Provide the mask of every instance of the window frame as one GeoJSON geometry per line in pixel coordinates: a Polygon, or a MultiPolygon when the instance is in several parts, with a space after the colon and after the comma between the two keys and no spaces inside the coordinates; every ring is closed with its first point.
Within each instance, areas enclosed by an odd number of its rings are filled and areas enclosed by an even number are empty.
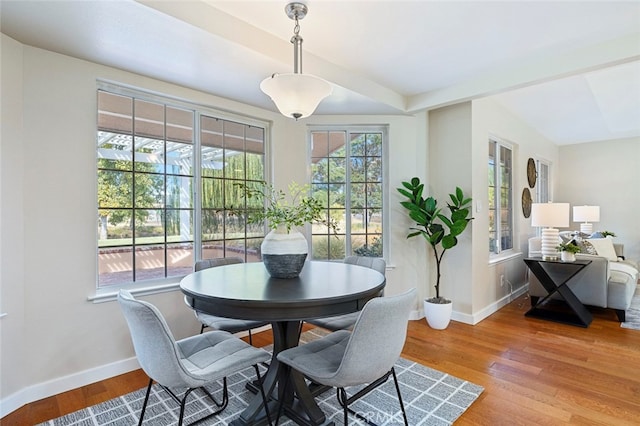
{"type": "MultiPolygon", "coordinates": [[[[493,224],[489,216],[489,253],[491,259],[507,256],[515,252],[516,247],[515,240],[514,188],[514,174],[515,155],[514,144],[506,141],[496,136],[490,135],[488,139],[489,144],[495,143],[494,190],[495,205],[492,205],[489,199],[488,212],[495,211],[493,224]],[[502,191],[497,189],[502,188],[503,178],[500,172],[501,156],[501,148],[509,150],[511,158],[510,160],[511,168],[509,175],[510,179],[508,191],[509,195],[508,206],[508,214],[510,219],[511,241],[511,247],[506,249],[502,247],[503,231],[501,224],[502,196],[502,191]],[[496,237],[495,235],[496,246],[494,250],[491,249],[491,228],[492,224],[495,228],[496,237]]],[[[487,181],[488,189],[491,188],[490,181],[487,181]]],[[[492,158],[488,154],[488,161],[492,158]]]]}
{"type": "MultiPolygon", "coordinates": [[[[201,120],[204,116],[239,124],[246,127],[257,127],[262,129],[263,140],[262,165],[262,180],[266,180],[270,174],[270,126],[268,122],[218,109],[209,106],[154,92],[105,80],[97,80],[95,95],[96,99],[96,138],[100,131],[97,120],[99,112],[98,92],[103,91],[118,96],[129,97],[133,99],[165,105],[165,109],[170,107],[189,111],[193,113],[192,134],[192,185],[191,198],[193,215],[193,238],[190,242],[194,262],[202,257],[203,246],[202,223],[202,186],[203,180],[202,176],[201,161],[203,144],[201,140],[201,120]]],[[[167,276],[160,278],[146,279],[134,281],[119,282],[111,285],[100,285],[99,274],[99,235],[96,235],[96,245],[95,250],[96,256],[95,295],[89,296],[89,300],[96,302],[111,300],[120,288],[126,288],[137,294],[149,294],[164,291],[170,291],[175,289],[184,275],[167,276]]],[[[98,196],[98,176],[99,170],[97,151],[97,140],[93,153],[96,157],[95,171],[96,187],[96,214],[99,209],[98,196]]],[[[166,229],[162,243],[165,250],[167,246],[171,244],[167,239],[166,229]]],[[[165,168],[162,175],[165,180],[171,173],[165,168]]],[[[245,240],[249,239],[247,233],[247,225],[245,216],[245,240]]],[[[165,144],[171,139],[164,135],[165,144]]],[[[167,266],[165,262],[164,266],[166,275],[167,266]]],[[[248,179],[245,171],[244,180],[248,179]]],[[[164,196],[168,195],[165,187],[164,196]]],[[[131,211],[136,211],[134,206],[131,211]]],[[[167,208],[166,202],[163,208],[167,208]]],[[[131,138],[136,135],[132,133],[131,138]]]]}
{"type": "MultiPolygon", "coordinates": [[[[346,194],[350,194],[351,179],[348,164],[351,157],[349,143],[351,134],[379,133],[382,139],[381,144],[382,144],[380,157],[382,162],[381,171],[381,181],[382,200],[381,213],[382,217],[381,222],[382,230],[381,234],[382,238],[382,253],[380,257],[384,259],[388,258],[389,223],[388,225],[389,217],[388,183],[389,179],[388,166],[389,126],[382,124],[372,124],[368,125],[309,125],[307,129],[308,164],[309,184],[313,186],[312,156],[313,146],[313,133],[318,132],[345,132],[345,183],[346,194]]],[[[349,256],[353,251],[351,240],[351,222],[349,212],[351,208],[351,201],[347,196],[345,199],[345,224],[348,228],[344,230],[345,244],[345,256],[349,256]]],[[[322,235],[320,234],[314,234],[308,226],[309,256],[314,259],[313,248],[313,235],[322,235]]]]}

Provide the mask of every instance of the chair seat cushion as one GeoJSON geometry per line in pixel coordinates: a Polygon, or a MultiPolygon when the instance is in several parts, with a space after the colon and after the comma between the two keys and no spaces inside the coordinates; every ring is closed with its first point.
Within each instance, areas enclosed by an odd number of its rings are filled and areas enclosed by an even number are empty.
{"type": "Polygon", "coordinates": [[[333,331],[351,329],[357,321],[360,312],[353,312],[353,313],[342,315],[324,318],[319,318],[305,321],[311,324],[333,331]]]}
{"type": "Polygon", "coordinates": [[[341,363],[346,347],[351,335],[351,331],[341,330],[332,333],[320,339],[280,352],[277,357],[279,361],[284,362],[314,381],[321,384],[331,386],[346,386],[344,383],[336,384],[331,379],[336,373],[341,363]]]}
{"type": "Polygon", "coordinates": [[[219,330],[227,331],[231,333],[235,333],[255,328],[261,327],[268,324],[268,322],[237,319],[226,318],[207,314],[200,312],[196,312],[197,319],[203,324],[214,329],[219,330]]]}
{"type": "Polygon", "coordinates": [[[224,331],[212,331],[183,339],[176,342],[180,352],[181,357],[180,361],[186,372],[193,380],[190,387],[198,387],[227,376],[242,369],[270,359],[270,354],[262,349],[254,347],[224,331]]]}

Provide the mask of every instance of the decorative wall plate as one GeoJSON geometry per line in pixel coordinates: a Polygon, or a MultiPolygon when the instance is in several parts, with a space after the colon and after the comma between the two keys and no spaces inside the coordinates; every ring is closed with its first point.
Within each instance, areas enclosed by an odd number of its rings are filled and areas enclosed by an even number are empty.
{"type": "Polygon", "coordinates": [[[527,164],[527,174],[528,184],[530,188],[534,187],[536,182],[537,174],[535,162],[533,158],[529,158],[527,164]]]}
{"type": "Polygon", "coordinates": [[[525,187],[522,192],[522,208],[523,214],[525,218],[529,218],[531,213],[531,209],[532,201],[531,194],[529,188],[525,187]]]}

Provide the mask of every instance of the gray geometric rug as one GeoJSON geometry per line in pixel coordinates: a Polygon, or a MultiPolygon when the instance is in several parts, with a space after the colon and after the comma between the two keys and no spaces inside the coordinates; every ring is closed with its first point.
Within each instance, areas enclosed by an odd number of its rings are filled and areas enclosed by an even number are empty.
{"type": "Polygon", "coordinates": [[[630,306],[627,310],[625,316],[626,321],[621,323],[621,327],[625,328],[630,329],[640,330],[640,286],[638,286],[634,295],[630,306]]]}
{"type": "MultiPolygon", "coordinates": [[[[413,426],[450,425],[474,402],[483,391],[482,387],[430,368],[401,358],[395,366],[409,423],[413,426]]],[[[110,425],[125,426],[136,425],[147,387],[131,393],[41,424],[49,426],[95,426],[110,425]]],[[[394,384],[391,377],[387,382],[350,406],[366,418],[381,426],[403,424],[394,384]]],[[[228,377],[229,405],[220,415],[200,425],[228,426],[248,404],[248,400],[254,396],[245,387],[246,382],[255,379],[255,371],[251,368],[228,377]]],[[[180,406],[161,388],[154,384],[146,411],[144,425],[176,425],[180,406]]],[[[210,402],[200,390],[191,394],[185,413],[185,425],[213,411],[209,408],[210,402]]],[[[334,390],[330,390],[315,399],[328,418],[337,425],[342,425],[342,410],[337,401],[334,390]]],[[[221,395],[221,384],[206,387],[218,400],[221,395]]],[[[350,415],[348,424],[365,425],[361,421],[350,415]]],[[[279,424],[294,425],[292,421],[282,418],[279,424]]],[[[358,390],[354,387],[347,389],[348,396],[358,390]]]]}

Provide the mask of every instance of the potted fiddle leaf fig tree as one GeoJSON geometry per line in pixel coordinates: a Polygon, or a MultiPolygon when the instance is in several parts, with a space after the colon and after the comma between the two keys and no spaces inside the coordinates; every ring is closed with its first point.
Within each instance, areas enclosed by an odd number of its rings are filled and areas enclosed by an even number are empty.
{"type": "Polygon", "coordinates": [[[407,238],[422,236],[431,247],[436,265],[435,297],[427,298],[424,302],[425,316],[429,325],[436,329],[443,329],[447,327],[450,321],[452,312],[452,301],[440,296],[441,264],[444,254],[458,244],[458,236],[462,234],[471,220],[471,205],[472,199],[465,197],[461,188],[456,187],[455,193],[449,194],[450,201],[446,208],[439,208],[437,200],[431,197],[423,197],[424,185],[418,177],[413,177],[410,182],[402,182],[402,187],[396,189],[406,198],[400,203],[408,212],[409,216],[416,224],[410,228],[407,238]]]}

